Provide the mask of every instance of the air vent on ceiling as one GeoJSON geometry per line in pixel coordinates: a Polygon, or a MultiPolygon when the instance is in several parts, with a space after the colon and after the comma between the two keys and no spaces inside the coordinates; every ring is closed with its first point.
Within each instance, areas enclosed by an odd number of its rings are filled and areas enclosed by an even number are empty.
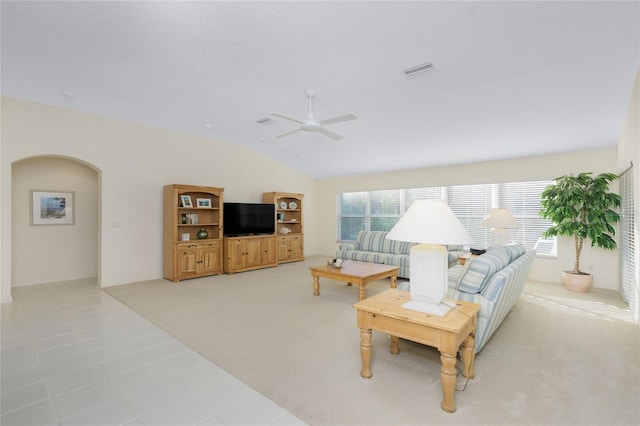
{"type": "Polygon", "coordinates": [[[269,119],[271,118],[262,118],[255,121],[259,124],[260,124],[264,125],[269,124],[274,122],[276,120],[269,119]]]}
{"type": "Polygon", "coordinates": [[[419,73],[431,70],[435,68],[435,67],[432,62],[427,62],[422,64],[407,68],[403,70],[403,71],[407,77],[409,77],[419,73]]]}

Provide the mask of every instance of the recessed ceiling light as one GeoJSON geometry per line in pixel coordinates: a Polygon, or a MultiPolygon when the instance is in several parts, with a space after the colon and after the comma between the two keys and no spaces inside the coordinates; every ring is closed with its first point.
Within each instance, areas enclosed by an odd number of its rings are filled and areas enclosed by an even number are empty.
{"type": "Polygon", "coordinates": [[[304,159],[305,157],[304,155],[300,154],[299,153],[296,157],[299,159],[304,159]]]}
{"type": "Polygon", "coordinates": [[[64,98],[69,100],[74,99],[74,94],[72,92],[66,91],[64,91],[60,93],[64,98]]]}
{"type": "Polygon", "coordinates": [[[435,67],[432,62],[428,62],[421,64],[407,68],[403,70],[404,74],[408,77],[427,71],[434,69],[435,67]]]}
{"type": "Polygon", "coordinates": [[[264,141],[266,139],[263,137],[258,137],[257,139],[260,141],[264,141]]]}
{"type": "Polygon", "coordinates": [[[212,129],[212,125],[210,124],[205,124],[204,127],[208,129],[212,129]]]}

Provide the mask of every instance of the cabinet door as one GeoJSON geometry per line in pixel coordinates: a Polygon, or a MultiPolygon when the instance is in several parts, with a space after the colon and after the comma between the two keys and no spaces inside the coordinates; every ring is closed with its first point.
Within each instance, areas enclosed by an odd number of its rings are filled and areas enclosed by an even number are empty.
{"type": "Polygon", "coordinates": [[[213,274],[221,272],[222,266],[220,263],[220,246],[213,244],[207,248],[203,248],[200,252],[200,265],[201,269],[199,273],[213,274]]]}
{"type": "Polygon", "coordinates": [[[258,266],[262,265],[262,239],[255,238],[253,239],[249,239],[245,241],[246,247],[245,254],[245,267],[251,267],[258,266]]]}
{"type": "Polygon", "coordinates": [[[178,276],[183,279],[185,275],[198,274],[198,248],[180,248],[178,252],[178,276]]]}
{"type": "Polygon", "coordinates": [[[287,240],[282,238],[278,238],[277,243],[277,257],[278,261],[285,261],[289,259],[289,255],[288,246],[287,240]]]}
{"type": "Polygon", "coordinates": [[[289,241],[290,259],[299,259],[303,258],[303,244],[301,240],[301,239],[296,238],[289,241]]]}
{"type": "Polygon", "coordinates": [[[233,240],[229,243],[228,248],[230,249],[228,255],[227,253],[228,259],[229,269],[233,270],[237,269],[241,269],[245,267],[245,245],[244,241],[240,240],[233,240]]]}
{"type": "Polygon", "coordinates": [[[275,242],[275,238],[264,238],[262,241],[262,264],[265,265],[276,264],[275,242]]]}

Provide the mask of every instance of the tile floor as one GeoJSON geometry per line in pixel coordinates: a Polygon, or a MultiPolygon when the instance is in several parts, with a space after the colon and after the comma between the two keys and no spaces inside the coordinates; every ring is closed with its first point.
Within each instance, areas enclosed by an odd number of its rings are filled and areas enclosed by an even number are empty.
{"type": "Polygon", "coordinates": [[[62,283],[17,287],[13,289],[13,303],[0,304],[1,320],[1,379],[0,422],[3,426],[16,425],[294,425],[303,425],[302,421],[195,352],[98,288],[89,279],[62,283]]]}

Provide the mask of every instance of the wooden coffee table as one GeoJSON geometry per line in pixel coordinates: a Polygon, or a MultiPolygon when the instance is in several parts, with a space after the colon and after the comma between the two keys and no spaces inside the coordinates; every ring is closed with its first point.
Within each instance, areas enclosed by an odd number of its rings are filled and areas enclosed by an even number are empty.
{"type": "Polygon", "coordinates": [[[403,304],[410,300],[410,293],[392,288],[355,304],[353,308],[357,309],[357,324],[360,329],[361,345],[360,349],[362,362],[361,376],[368,379],[372,377],[371,364],[372,343],[371,345],[372,330],[381,331],[391,336],[390,353],[399,355],[398,337],[437,348],[441,355],[441,380],[443,396],[441,407],[444,411],[455,412],[456,354],[462,344],[463,377],[474,378],[473,362],[475,354],[475,334],[479,304],[447,299],[448,304],[455,304],[455,307],[442,317],[401,308],[403,304]]]}
{"type": "Polygon", "coordinates": [[[357,284],[359,288],[359,301],[363,301],[366,297],[365,287],[368,283],[385,278],[391,278],[391,288],[397,288],[397,276],[399,271],[399,267],[372,263],[352,261],[343,261],[341,269],[337,269],[327,265],[322,265],[309,268],[313,279],[313,289],[315,297],[320,295],[320,289],[319,278],[322,277],[347,282],[348,285],[357,284]]]}

